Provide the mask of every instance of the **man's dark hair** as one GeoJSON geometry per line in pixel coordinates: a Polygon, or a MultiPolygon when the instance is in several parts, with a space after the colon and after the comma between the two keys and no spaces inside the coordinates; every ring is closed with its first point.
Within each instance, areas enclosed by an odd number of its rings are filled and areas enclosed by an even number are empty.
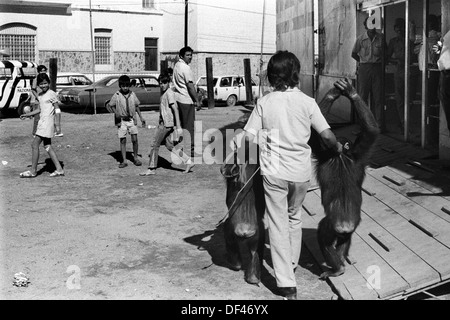
{"type": "Polygon", "coordinates": [[[404,30],[405,24],[405,20],[402,18],[398,18],[395,20],[394,29],[397,28],[404,30]]]}
{"type": "Polygon", "coordinates": [[[127,84],[129,85],[131,81],[130,82],[130,78],[126,75],[121,75],[123,76],[120,76],[118,80],[119,82],[119,86],[123,85],[127,85],[127,84]]]}
{"type": "Polygon", "coordinates": [[[279,91],[283,91],[290,87],[294,87],[298,85],[300,80],[300,76],[299,75],[301,66],[299,61],[297,57],[292,53],[288,51],[278,51],[270,59],[267,68],[268,80],[272,87],[279,91]]]}
{"type": "Polygon", "coordinates": [[[179,51],[179,55],[180,57],[184,57],[187,51],[188,52],[192,52],[193,54],[193,49],[191,47],[187,46],[185,47],[184,47],[179,51]]]}
{"type": "Polygon", "coordinates": [[[48,75],[45,73],[40,73],[37,75],[36,82],[37,80],[37,85],[38,85],[44,81],[48,81],[46,82],[50,83],[50,79],[48,75]]]}
{"type": "Polygon", "coordinates": [[[37,72],[39,72],[43,71],[47,72],[47,67],[44,65],[39,65],[37,68],[37,72]]]}
{"type": "Polygon", "coordinates": [[[170,75],[166,73],[162,73],[158,78],[158,81],[161,83],[169,83],[171,80],[170,75]]]}
{"type": "Polygon", "coordinates": [[[438,16],[434,15],[435,14],[431,14],[429,15],[428,16],[428,27],[427,32],[431,31],[432,30],[437,31],[441,31],[440,24],[438,16]]]}

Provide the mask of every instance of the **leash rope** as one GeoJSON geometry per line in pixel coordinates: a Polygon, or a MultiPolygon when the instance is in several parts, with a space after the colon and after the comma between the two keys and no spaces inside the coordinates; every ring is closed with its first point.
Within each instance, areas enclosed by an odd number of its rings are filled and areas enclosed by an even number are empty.
{"type": "Polygon", "coordinates": [[[228,217],[230,218],[233,216],[234,212],[233,213],[231,216],[230,213],[238,198],[240,194],[245,188],[248,184],[252,180],[255,175],[260,169],[260,167],[258,167],[255,171],[250,178],[239,191],[234,200],[232,204],[224,217],[225,218],[222,218],[216,226],[217,227],[223,223],[228,217]]]}

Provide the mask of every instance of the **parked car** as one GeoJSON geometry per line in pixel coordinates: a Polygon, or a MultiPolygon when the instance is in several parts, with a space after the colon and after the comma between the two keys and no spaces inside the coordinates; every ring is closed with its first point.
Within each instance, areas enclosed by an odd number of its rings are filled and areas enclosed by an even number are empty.
{"type": "Polygon", "coordinates": [[[14,111],[19,115],[30,111],[31,89],[31,80],[35,78],[37,73],[37,64],[33,62],[12,60],[4,60],[0,62],[0,86],[1,90],[0,101],[0,111],[3,112],[14,111]]]}
{"type": "Polygon", "coordinates": [[[57,77],[56,84],[57,93],[64,88],[73,87],[75,87],[82,88],[92,84],[93,82],[85,75],[81,73],[63,72],[59,72],[61,73],[57,73],[57,77]]]}
{"type": "MultiPolygon", "coordinates": [[[[219,102],[226,102],[226,106],[233,106],[237,103],[246,101],[247,99],[245,83],[245,77],[240,75],[227,75],[223,76],[214,76],[213,79],[214,101],[219,102]]],[[[196,83],[197,91],[201,92],[203,97],[203,103],[205,104],[207,101],[207,81],[206,76],[201,76],[196,83]]],[[[259,88],[256,84],[254,80],[252,80],[252,91],[253,99],[257,99],[259,96],[259,88]]]]}
{"type": "MultiPolygon", "coordinates": [[[[90,112],[94,111],[94,87],[95,89],[95,98],[97,111],[106,111],[106,104],[111,98],[114,93],[119,90],[118,80],[121,75],[112,75],[104,78],[84,88],[69,87],[61,90],[58,96],[61,103],[61,109],[78,109],[83,112],[89,111],[90,112]]],[[[131,85],[130,89],[135,93],[140,101],[140,105],[142,109],[158,109],[160,101],[160,87],[156,75],[148,75],[128,74],[131,80],[131,85]]]]}

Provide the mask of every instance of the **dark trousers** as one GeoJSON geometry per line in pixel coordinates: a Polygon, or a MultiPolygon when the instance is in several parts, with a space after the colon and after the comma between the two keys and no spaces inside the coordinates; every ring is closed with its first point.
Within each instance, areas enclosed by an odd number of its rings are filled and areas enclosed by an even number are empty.
{"type": "Polygon", "coordinates": [[[173,128],[166,128],[164,125],[160,124],[157,129],[151,145],[149,157],[150,157],[149,165],[149,169],[153,169],[157,168],[158,164],[159,148],[163,141],[165,141],[165,145],[168,150],[172,151],[174,147],[174,144],[170,138],[170,134],[173,132],[173,128]]]}
{"type": "Polygon", "coordinates": [[[441,71],[440,78],[440,98],[443,108],[447,122],[447,127],[450,132],[450,70],[443,70],[445,71],[441,71]]]}
{"type": "Polygon", "coordinates": [[[193,104],[185,104],[178,102],[178,106],[180,117],[181,127],[186,130],[187,130],[190,136],[191,137],[186,137],[184,132],[184,141],[190,141],[190,156],[194,158],[194,133],[195,111],[195,105],[193,104]]]}
{"type": "Polygon", "coordinates": [[[383,125],[383,119],[382,115],[383,111],[382,92],[382,80],[383,74],[381,64],[376,64],[368,63],[366,64],[360,64],[358,71],[358,92],[362,99],[369,105],[372,112],[380,127],[384,126],[383,125]]]}

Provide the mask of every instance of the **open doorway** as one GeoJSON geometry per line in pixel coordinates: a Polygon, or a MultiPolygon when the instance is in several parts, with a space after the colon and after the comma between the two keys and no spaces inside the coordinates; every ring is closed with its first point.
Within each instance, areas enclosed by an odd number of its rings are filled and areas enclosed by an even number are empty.
{"type": "Polygon", "coordinates": [[[384,85],[385,95],[385,110],[386,128],[389,134],[428,148],[437,148],[439,143],[439,106],[438,93],[439,73],[437,69],[436,60],[431,48],[440,38],[440,0],[428,0],[428,8],[424,8],[424,0],[413,0],[388,6],[383,8],[385,38],[388,45],[385,69],[384,85]],[[424,34],[427,34],[427,42],[424,41],[424,34]]]}

